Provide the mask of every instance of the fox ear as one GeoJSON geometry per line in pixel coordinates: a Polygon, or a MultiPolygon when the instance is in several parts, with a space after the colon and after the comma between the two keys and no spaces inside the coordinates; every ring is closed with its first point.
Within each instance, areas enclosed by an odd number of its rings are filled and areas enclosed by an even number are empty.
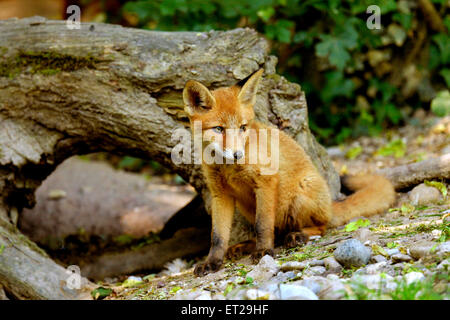
{"type": "Polygon", "coordinates": [[[239,93],[238,98],[241,103],[241,104],[254,106],[253,105],[255,104],[256,100],[256,95],[258,87],[259,82],[263,73],[264,69],[260,69],[252,75],[245,83],[239,93]]]}
{"type": "Polygon", "coordinates": [[[183,93],[183,98],[185,106],[185,111],[191,116],[196,113],[200,113],[205,112],[214,107],[215,103],[215,99],[210,92],[205,86],[198,82],[193,80],[189,80],[186,84],[183,93]]]}

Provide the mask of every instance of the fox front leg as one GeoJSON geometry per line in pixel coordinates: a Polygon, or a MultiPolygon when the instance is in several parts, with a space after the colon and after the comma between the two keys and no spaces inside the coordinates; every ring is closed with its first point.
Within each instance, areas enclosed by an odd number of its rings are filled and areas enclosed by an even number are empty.
{"type": "Polygon", "coordinates": [[[255,220],[256,242],[256,248],[252,255],[253,262],[256,263],[266,254],[273,256],[274,242],[274,232],[276,204],[276,199],[275,192],[277,189],[277,185],[275,180],[269,180],[258,188],[255,193],[256,197],[256,215],[255,220]]]}
{"type": "Polygon", "coordinates": [[[229,240],[233,217],[234,211],[234,199],[224,194],[219,195],[213,195],[212,200],[212,205],[211,209],[212,213],[212,222],[211,245],[209,254],[205,262],[197,264],[194,270],[194,274],[198,276],[203,276],[209,273],[219,270],[223,262],[224,256],[228,247],[229,240]]]}

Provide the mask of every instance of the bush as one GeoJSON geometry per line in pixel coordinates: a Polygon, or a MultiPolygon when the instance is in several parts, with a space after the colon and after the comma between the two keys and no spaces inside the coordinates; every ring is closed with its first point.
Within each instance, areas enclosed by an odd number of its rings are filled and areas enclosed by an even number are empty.
{"type": "Polygon", "coordinates": [[[440,30],[435,32],[427,23],[424,14],[415,1],[407,0],[303,0],[139,0],[126,2],[121,11],[126,24],[143,28],[173,31],[190,30],[195,31],[224,30],[239,27],[252,27],[263,34],[272,42],[273,54],[279,58],[278,71],[290,80],[299,83],[307,94],[310,116],[310,126],[323,144],[339,143],[348,138],[364,134],[378,134],[389,126],[401,124],[416,108],[427,108],[437,92],[450,86],[450,44],[448,33],[450,26],[450,16],[447,12],[449,4],[444,0],[430,0],[436,10],[438,21],[433,17],[440,30]],[[368,5],[378,5],[381,10],[381,30],[368,28],[366,23],[371,14],[366,13],[368,5]]]}

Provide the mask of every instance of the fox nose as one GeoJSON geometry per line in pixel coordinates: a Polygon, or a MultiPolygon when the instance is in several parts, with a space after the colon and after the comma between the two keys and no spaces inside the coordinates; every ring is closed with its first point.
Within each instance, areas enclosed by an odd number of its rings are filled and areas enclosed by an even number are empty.
{"type": "Polygon", "coordinates": [[[233,155],[236,160],[238,160],[242,158],[243,156],[243,152],[241,151],[236,151],[233,155]]]}

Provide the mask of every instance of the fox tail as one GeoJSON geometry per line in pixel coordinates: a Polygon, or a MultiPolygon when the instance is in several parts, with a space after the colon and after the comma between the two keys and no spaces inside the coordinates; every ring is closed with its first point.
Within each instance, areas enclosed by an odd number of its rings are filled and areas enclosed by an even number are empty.
{"type": "Polygon", "coordinates": [[[393,186],[389,180],[384,177],[376,175],[365,175],[361,176],[358,175],[354,176],[345,176],[341,178],[342,182],[349,190],[355,192],[342,201],[335,201],[332,206],[333,210],[333,216],[330,222],[329,226],[334,227],[342,225],[354,218],[361,216],[366,217],[384,212],[394,203],[396,194],[393,186]]]}

